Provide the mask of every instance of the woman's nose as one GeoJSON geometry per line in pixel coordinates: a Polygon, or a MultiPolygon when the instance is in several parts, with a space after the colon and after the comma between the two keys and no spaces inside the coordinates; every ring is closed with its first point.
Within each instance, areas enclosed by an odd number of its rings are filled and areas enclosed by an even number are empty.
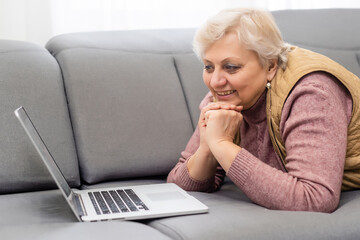
{"type": "Polygon", "coordinates": [[[226,85],[227,81],[224,75],[219,71],[214,71],[211,77],[210,82],[211,87],[215,89],[220,87],[224,87],[222,86],[226,85]]]}

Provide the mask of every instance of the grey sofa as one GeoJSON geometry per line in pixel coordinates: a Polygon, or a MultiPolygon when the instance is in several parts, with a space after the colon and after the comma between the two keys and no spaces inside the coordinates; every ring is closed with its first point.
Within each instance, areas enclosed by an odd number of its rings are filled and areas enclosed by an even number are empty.
{"type": "MultiPolygon", "coordinates": [[[[251,202],[234,184],[227,180],[219,192],[213,193],[189,192],[210,208],[210,213],[203,214],[137,221],[118,221],[91,223],[78,223],[41,161],[37,153],[14,116],[13,111],[21,105],[27,109],[71,187],[83,189],[104,186],[118,186],[166,182],[167,174],[174,165],[196,126],[199,113],[198,106],[207,91],[202,81],[202,65],[193,53],[191,44],[195,29],[157,30],[101,32],[67,34],[55,37],[48,42],[45,48],[30,43],[5,40],[0,40],[0,229],[0,239],[129,239],[360,239],[360,190],[343,192],[338,209],[332,214],[268,210],[251,202]]],[[[360,77],[360,9],[346,10],[328,10],[312,10],[280,11],[273,13],[286,41],[325,54],[344,65],[360,77]]]]}

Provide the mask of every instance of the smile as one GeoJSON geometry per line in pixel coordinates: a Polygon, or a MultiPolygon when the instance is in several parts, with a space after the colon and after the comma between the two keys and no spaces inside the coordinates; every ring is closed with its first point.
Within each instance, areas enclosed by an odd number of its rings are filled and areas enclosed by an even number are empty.
{"type": "Polygon", "coordinates": [[[216,91],[217,95],[222,96],[226,96],[231,94],[237,91],[235,90],[228,90],[230,91],[217,92],[216,91]]]}

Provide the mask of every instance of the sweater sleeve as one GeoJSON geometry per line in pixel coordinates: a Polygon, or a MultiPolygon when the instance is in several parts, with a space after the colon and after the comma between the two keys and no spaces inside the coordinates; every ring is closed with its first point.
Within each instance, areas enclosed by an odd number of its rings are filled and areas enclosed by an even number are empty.
{"type": "MultiPolygon", "coordinates": [[[[184,151],[182,152],[178,162],[168,175],[167,182],[175,183],[176,184],[185,190],[190,191],[194,191],[211,192],[215,191],[219,189],[224,179],[225,176],[225,172],[219,165],[215,174],[212,178],[203,181],[199,181],[191,177],[187,168],[187,163],[190,158],[197,150],[199,146],[200,142],[200,133],[198,127],[197,127],[189,141],[184,151]]],[[[212,100],[212,96],[209,92],[203,100],[200,105],[200,110],[204,107],[212,100]]]]}
{"type": "Polygon", "coordinates": [[[250,199],[258,204],[271,209],[331,212],[337,208],[340,197],[347,142],[347,128],[351,118],[352,104],[351,96],[338,80],[325,73],[312,73],[300,80],[290,94],[283,108],[280,124],[281,137],[284,141],[287,153],[286,162],[286,172],[273,168],[255,157],[245,149],[240,150],[236,157],[227,174],[250,199]]]}

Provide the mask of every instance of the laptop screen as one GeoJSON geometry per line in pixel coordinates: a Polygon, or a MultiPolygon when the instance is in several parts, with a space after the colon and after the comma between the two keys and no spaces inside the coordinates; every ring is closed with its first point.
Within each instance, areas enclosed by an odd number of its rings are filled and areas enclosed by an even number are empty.
{"type": "Polygon", "coordinates": [[[50,172],[54,179],[56,179],[56,183],[68,199],[72,192],[65,178],[59,169],[57,165],[45,144],[23,107],[21,107],[14,111],[16,116],[17,117],[28,135],[36,149],[40,155],[50,172]]]}

